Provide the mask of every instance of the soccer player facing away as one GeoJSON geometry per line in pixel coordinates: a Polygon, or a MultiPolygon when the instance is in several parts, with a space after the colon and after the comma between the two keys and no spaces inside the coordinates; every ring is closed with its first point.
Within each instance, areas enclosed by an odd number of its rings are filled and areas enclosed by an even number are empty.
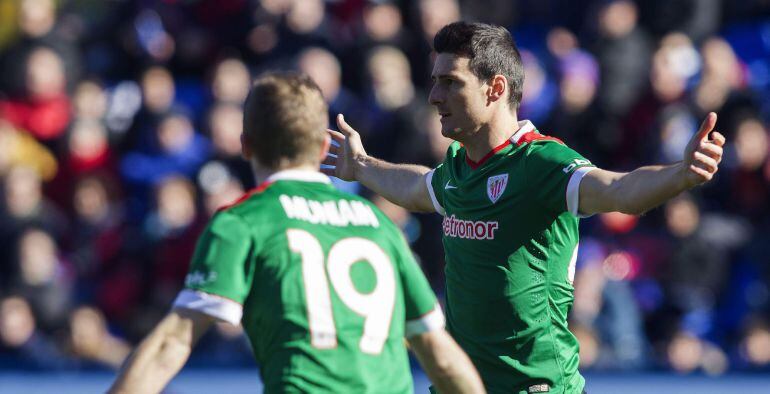
{"type": "Polygon", "coordinates": [[[443,135],[454,140],[441,164],[434,169],[413,165],[387,163],[367,155],[356,132],[338,115],[339,131],[328,130],[341,147],[333,147],[324,163],[335,167],[323,172],[348,180],[356,180],[395,203],[415,211],[436,211],[444,216],[442,232],[446,259],[447,329],[474,362],[489,393],[582,393],[585,381],[578,371],[578,344],[567,325],[568,313],[573,303],[573,282],[578,244],[578,223],[581,216],[613,211],[639,214],[684,191],[710,180],[717,171],[725,138],[714,130],[717,115],[710,113],[685,149],[683,162],[643,167],[626,174],[597,169],[591,162],[558,140],[541,134],[531,122],[517,118],[524,77],[519,53],[509,32],[501,27],[477,23],[456,22],[443,27],[434,38],[435,62],[432,74],[433,82],[429,100],[439,112],[443,135]]]}
{"type": "Polygon", "coordinates": [[[331,141],[324,131],[328,121],[327,108],[316,84],[306,76],[295,74],[268,74],[258,79],[245,102],[243,154],[251,163],[257,179],[264,182],[233,205],[217,212],[200,238],[185,283],[170,312],[128,358],[110,392],[117,393],[158,393],[184,365],[195,343],[215,320],[243,325],[259,365],[266,393],[411,393],[412,381],[404,341],[405,337],[435,385],[448,393],[478,393],[484,390],[480,379],[469,359],[444,330],[444,318],[433,293],[397,227],[366,199],[338,192],[318,170],[331,141]]]}

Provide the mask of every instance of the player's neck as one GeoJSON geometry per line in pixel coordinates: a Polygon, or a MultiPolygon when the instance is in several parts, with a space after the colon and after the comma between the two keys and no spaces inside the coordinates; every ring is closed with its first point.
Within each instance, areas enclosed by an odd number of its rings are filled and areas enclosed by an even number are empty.
{"type": "Polygon", "coordinates": [[[467,156],[471,161],[479,161],[491,151],[503,144],[518,130],[518,123],[517,114],[506,110],[495,114],[488,123],[484,125],[470,138],[466,141],[461,141],[465,147],[467,156]]]}
{"type": "Polygon", "coordinates": [[[252,169],[256,185],[259,185],[266,181],[273,175],[279,172],[291,170],[296,171],[301,171],[318,172],[320,164],[315,166],[311,165],[301,165],[275,169],[276,168],[271,168],[263,167],[259,165],[252,162],[252,169]]]}

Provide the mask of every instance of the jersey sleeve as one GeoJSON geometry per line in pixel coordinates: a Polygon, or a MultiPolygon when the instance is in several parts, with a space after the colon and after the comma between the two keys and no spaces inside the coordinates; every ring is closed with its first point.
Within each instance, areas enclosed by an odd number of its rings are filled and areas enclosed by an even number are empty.
{"type": "Polygon", "coordinates": [[[406,325],[404,335],[408,338],[426,332],[443,329],[445,324],[445,318],[434,293],[405,240],[399,235],[399,242],[397,250],[397,257],[399,261],[399,273],[404,295],[406,325]]]}
{"type": "Polygon", "coordinates": [[[444,189],[443,182],[444,176],[444,165],[443,163],[430,171],[426,176],[426,181],[427,187],[434,209],[443,216],[445,216],[443,193],[444,189]]]}
{"type": "Polygon", "coordinates": [[[250,259],[254,246],[253,238],[246,224],[237,216],[227,211],[222,211],[215,215],[198,241],[185,282],[185,287],[180,293],[174,303],[174,307],[196,310],[233,324],[239,324],[242,316],[242,305],[250,291],[254,268],[250,259]]]}
{"type": "Polygon", "coordinates": [[[537,203],[554,212],[560,213],[567,211],[578,217],[584,216],[578,212],[579,198],[579,188],[582,178],[589,172],[595,168],[591,162],[570,148],[558,142],[552,141],[534,142],[528,152],[526,162],[526,170],[528,185],[537,203]]]}

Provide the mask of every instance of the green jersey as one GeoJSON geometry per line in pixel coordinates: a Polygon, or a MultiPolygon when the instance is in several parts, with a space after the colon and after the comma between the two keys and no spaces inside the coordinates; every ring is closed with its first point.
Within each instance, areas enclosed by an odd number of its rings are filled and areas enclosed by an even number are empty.
{"type": "Polygon", "coordinates": [[[407,393],[412,391],[412,381],[403,338],[443,327],[443,316],[432,291],[397,227],[366,199],[338,192],[325,176],[316,172],[282,170],[231,207],[218,211],[199,240],[185,285],[175,302],[175,307],[197,310],[233,324],[242,323],[260,367],[265,392],[362,393],[407,393]]]}
{"type": "Polygon", "coordinates": [[[446,257],[446,302],[447,328],[473,361],[490,393],[580,393],[585,382],[578,372],[578,343],[567,327],[567,316],[573,302],[573,281],[578,242],[578,191],[581,178],[594,168],[591,163],[556,139],[539,134],[530,122],[522,121],[516,134],[477,163],[468,159],[464,148],[457,142],[451,144],[444,162],[427,175],[428,190],[436,210],[443,215],[443,240],[446,257]]]}

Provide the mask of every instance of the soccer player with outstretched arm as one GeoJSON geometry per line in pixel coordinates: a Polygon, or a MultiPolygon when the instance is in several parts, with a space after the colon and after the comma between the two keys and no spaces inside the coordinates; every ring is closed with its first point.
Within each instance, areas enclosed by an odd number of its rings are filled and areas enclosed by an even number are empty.
{"type": "Polygon", "coordinates": [[[444,329],[444,317],[434,295],[397,227],[366,199],[338,192],[318,170],[331,142],[324,131],[328,123],[327,108],[317,86],[306,76],[291,74],[269,74],[258,79],[245,102],[243,150],[261,184],[231,206],[218,211],[199,240],[185,284],[172,309],[126,361],[110,393],[159,393],[184,365],[196,342],[215,320],[243,325],[258,363],[266,393],[411,393],[412,383],[404,337],[441,393],[483,393],[482,381],[468,358],[444,329]]]}
{"type": "Polygon", "coordinates": [[[710,112],[684,152],[684,160],[674,164],[642,167],[627,174],[602,170],[557,139],[541,134],[533,123],[517,118],[524,77],[520,55],[510,34],[505,28],[485,24],[458,22],[443,27],[434,38],[435,61],[429,102],[438,109],[443,135],[454,140],[441,164],[433,169],[412,165],[386,163],[367,155],[356,132],[338,115],[338,131],[328,130],[339,146],[332,148],[324,164],[332,166],[324,172],[346,180],[356,180],[395,203],[415,211],[436,211],[444,216],[442,229],[446,260],[447,329],[474,362],[489,393],[583,393],[586,382],[578,371],[578,343],[566,324],[573,301],[573,280],[578,247],[578,218],[611,210],[639,215],[686,190],[710,180],[717,171],[726,138],[714,130],[717,115],[710,112]]]}

